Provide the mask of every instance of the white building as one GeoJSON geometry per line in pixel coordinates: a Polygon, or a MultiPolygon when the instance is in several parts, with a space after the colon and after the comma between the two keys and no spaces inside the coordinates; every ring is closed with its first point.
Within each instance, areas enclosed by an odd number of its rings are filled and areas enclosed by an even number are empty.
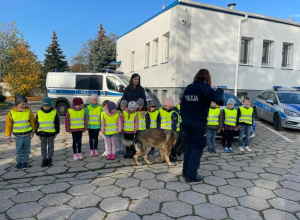
{"type": "Polygon", "coordinates": [[[130,75],[135,72],[141,75],[141,82],[143,86],[149,88],[154,95],[160,100],[171,95],[177,104],[179,95],[188,84],[192,81],[195,74],[202,68],[208,69],[212,76],[213,85],[225,85],[233,91],[236,87],[239,98],[246,95],[254,98],[261,90],[270,89],[273,85],[300,86],[300,24],[289,20],[284,20],[235,10],[233,6],[229,8],[225,8],[184,0],[178,0],[141,24],[126,33],[117,40],[117,61],[121,61],[118,70],[130,75]]]}

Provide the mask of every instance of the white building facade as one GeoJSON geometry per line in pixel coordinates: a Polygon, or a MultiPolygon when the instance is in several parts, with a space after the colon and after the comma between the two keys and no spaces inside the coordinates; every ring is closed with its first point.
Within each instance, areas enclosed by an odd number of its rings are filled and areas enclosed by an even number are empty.
{"type": "Polygon", "coordinates": [[[284,20],[238,11],[233,8],[225,8],[184,0],[178,0],[143,23],[126,33],[117,40],[117,61],[121,61],[117,69],[128,75],[138,73],[141,77],[141,84],[149,89],[154,96],[160,101],[167,96],[175,99],[175,103],[179,103],[179,95],[188,84],[192,82],[194,75],[202,68],[208,69],[212,77],[212,84],[226,86],[237,93],[238,97],[248,96],[252,99],[256,97],[261,90],[270,89],[273,85],[300,86],[300,24],[288,20],[284,20]]]}

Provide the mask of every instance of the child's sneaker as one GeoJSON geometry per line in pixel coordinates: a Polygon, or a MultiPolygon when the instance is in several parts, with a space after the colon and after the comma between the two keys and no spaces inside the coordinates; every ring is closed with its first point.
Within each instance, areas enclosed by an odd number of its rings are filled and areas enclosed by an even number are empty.
{"type": "Polygon", "coordinates": [[[97,149],[94,150],[94,155],[97,156],[99,156],[99,153],[97,149]]]}
{"type": "Polygon", "coordinates": [[[253,151],[247,146],[246,145],[245,150],[246,150],[250,152],[253,151]]]}
{"type": "Polygon", "coordinates": [[[243,147],[238,147],[238,150],[242,152],[244,151],[243,147]]]}
{"type": "Polygon", "coordinates": [[[112,155],[110,154],[108,154],[106,159],[109,160],[110,160],[112,155]]]}
{"type": "Polygon", "coordinates": [[[90,150],[90,154],[89,154],[91,157],[95,155],[95,154],[94,150],[90,150]]]}
{"type": "Polygon", "coordinates": [[[81,159],[79,160],[83,159],[83,157],[82,153],[78,153],[78,159],[81,159]]]}
{"type": "Polygon", "coordinates": [[[106,151],[102,154],[104,156],[108,156],[108,152],[106,151]]]}
{"type": "Polygon", "coordinates": [[[78,154],[74,154],[74,160],[78,160],[79,159],[78,154]]]}
{"type": "Polygon", "coordinates": [[[23,170],[27,170],[28,168],[28,163],[27,162],[23,162],[22,167],[23,170]]]}
{"type": "Polygon", "coordinates": [[[230,152],[234,151],[230,146],[228,149],[229,153],[230,152]]]}
{"type": "Polygon", "coordinates": [[[19,161],[15,167],[16,170],[21,170],[22,168],[22,163],[20,162],[19,161]]]}
{"type": "Polygon", "coordinates": [[[212,148],[211,151],[211,153],[216,153],[216,149],[214,148],[212,148]]]}
{"type": "Polygon", "coordinates": [[[116,158],[115,154],[112,154],[110,158],[110,160],[115,160],[115,156],[116,158]]]}
{"type": "Polygon", "coordinates": [[[229,151],[227,147],[223,147],[224,152],[228,152],[229,151]]]}

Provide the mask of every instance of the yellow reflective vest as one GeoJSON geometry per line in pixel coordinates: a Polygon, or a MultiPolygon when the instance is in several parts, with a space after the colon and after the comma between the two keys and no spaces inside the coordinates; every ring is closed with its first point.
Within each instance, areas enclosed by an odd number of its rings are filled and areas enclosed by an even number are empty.
{"type": "Polygon", "coordinates": [[[117,113],[112,116],[110,116],[106,113],[105,112],[103,117],[105,122],[105,135],[110,135],[117,134],[118,130],[117,131],[118,126],[117,121],[118,123],[118,119],[120,115],[118,114],[117,113]]]}
{"type": "Polygon", "coordinates": [[[208,120],[207,125],[219,125],[219,116],[221,112],[220,108],[209,108],[209,111],[207,120],[207,122],[208,120]]]}
{"type": "Polygon", "coordinates": [[[150,119],[150,128],[157,128],[157,122],[158,116],[160,112],[157,110],[156,110],[152,112],[148,111],[148,112],[150,119]]]}
{"type": "Polygon", "coordinates": [[[225,115],[224,123],[225,125],[236,126],[237,110],[235,109],[229,110],[231,109],[226,108],[224,109],[225,115]]]}
{"type": "Polygon", "coordinates": [[[242,123],[250,124],[251,126],[252,122],[253,109],[254,108],[250,107],[248,109],[242,106],[240,107],[239,107],[241,114],[239,118],[239,122],[244,122],[242,123]]]}
{"type": "Polygon", "coordinates": [[[134,123],[135,117],[137,114],[137,112],[131,114],[127,113],[129,112],[123,111],[124,120],[123,131],[132,131],[136,130],[134,128],[134,123]]]}
{"type": "Polygon", "coordinates": [[[89,115],[88,125],[93,125],[100,126],[101,122],[100,120],[101,110],[102,107],[101,106],[93,107],[89,105],[88,104],[87,108],[89,115]]]}
{"type": "Polygon", "coordinates": [[[161,108],[159,109],[161,120],[161,126],[160,124],[161,129],[166,129],[166,123],[168,112],[165,110],[161,108]]]}
{"type": "Polygon", "coordinates": [[[174,112],[178,115],[178,119],[176,127],[176,131],[180,131],[180,115],[177,113],[179,112],[177,112],[173,110],[173,111],[169,112],[168,113],[166,123],[166,128],[164,129],[168,130],[172,130],[172,116],[173,112],[174,112]]]}
{"type": "Polygon", "coordinates": [[[138,113],[139,123],[138,130],[145,130],[146,128],[146,119],[144,116],[143,118],[141,112],[136,112],[138,113]]]}
{"type": "Polygon", "coordinates": [[[11,109],[11,116],[13,120],[13,132],[16,133],[23,133],[28,132],[32,130],[32,128],[30,124],[30,110],[26,111],[12,111],[11,109]]]}
{"type": "Polygon", "coordinates": [[[45,132],[54,133],[55,131],[55,125],[54,123],[56,114],[56,110],[52,110],[51,112],[47,113],[45,113],[41,110],[37,111],[38,119],[39,126],[37,131],[39,132],[41,131],[45,132]]]}
{"type": "Polygon", "coordinates": [[[68,111],[70,115],[70,129],[79,129],[84,128],[84,113],[85,115],[84,109],[82,109],[78,111],[72,109],[68,109],[68,111]]]}

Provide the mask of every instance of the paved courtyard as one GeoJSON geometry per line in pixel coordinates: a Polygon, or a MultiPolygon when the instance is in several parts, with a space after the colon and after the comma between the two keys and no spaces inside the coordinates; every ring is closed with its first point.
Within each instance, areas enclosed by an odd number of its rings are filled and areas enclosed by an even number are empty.
{"type": "MultiPolygon", "coordinates": [[[[174,219],[187,220],[216,219],[257,220],[261,219],[272,220],[295,220],[300,218],[300,132],[291,130],[274,133],[271,125],[265,122],[258,122],[256,136],[251,142],[251,147],[254,151],[241,153],[236,150],[237,141],[234,142],[235,153],[225,153],[221,151],[221,142],[217,141],[217,154],[209,154],[205,152],[201,162],[200,173],[205,179],[199,183],[186,183],[181,176],[182,160],[173,167],[168,167],[166,163],[162,164],[135,166],[133,160],[120,158],[113,161],[108,161],[103,157],[89,157],[88,134],[84,133],[83,144],[84,159],[80,161],[73,161],[72,142],[71,135],[65,132],[64,123],[61,124],[61,132],[55,142],[55,154],[53,160],[54,165],[50,168],[40,168],[41,161],[40,144],[39,138],[35,136],[32,141],[29,169],[25,171],[14,171],[15,161],[15,143],[10,144],[4,136],[5,117],[9,109],[1,109],[0,114],[0,219],[66,219],[79,220],[88,219],[125,220],[163,220],[174,219]]],[[[35,113],[39,107],[39,102],[28,103],[35,113]]],[[[158,161],[158,156],[150,156],[149,160],[158,161]]],[[[100,144],[101,153],[104,148],[103,140],[100,144]]]]}

